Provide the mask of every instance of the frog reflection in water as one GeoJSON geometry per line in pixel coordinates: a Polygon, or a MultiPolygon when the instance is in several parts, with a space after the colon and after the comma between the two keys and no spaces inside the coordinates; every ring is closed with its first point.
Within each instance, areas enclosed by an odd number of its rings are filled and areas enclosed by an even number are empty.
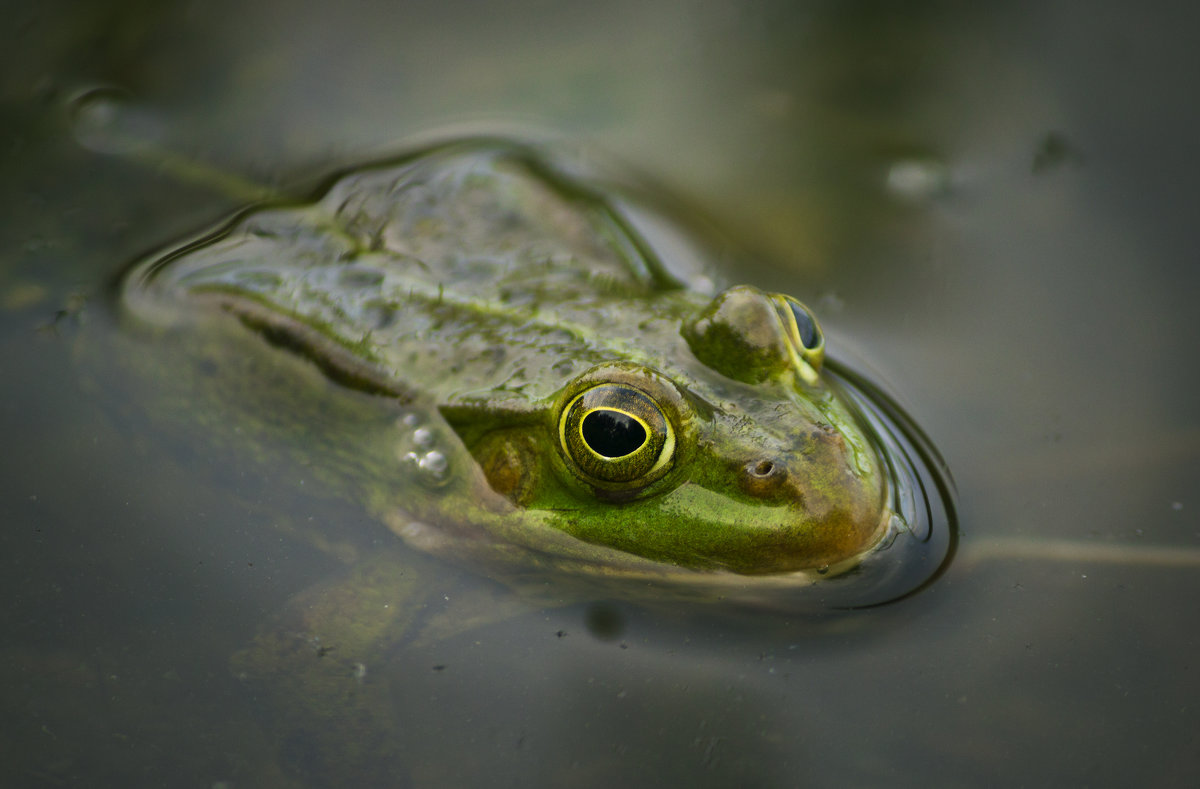
{"type": "MultiPolygon", "coordinates": [[[[205,326],[260,336],[314,364],[331,380],[392,407],[394,430],[327,438],[326,472],[353,478],[369,506],[405,541],[432,553],[615,583],[635,575],[643,582],[746,597],[831,584],[849,586],[842,603],[874,603],[899,596],[930,576],[947,553],[949,538],[928,539],[934,525],[916,523],[926,502],[913,507],[911,459],[891,457],[896,440],[860,390],[828,369],[822,328],[807,307],[791,297],[737,285],[716,293],[684,284],[691,274],[659,248],[635,206],[593,188],[522,145],[492,141],[466,141],[436,147],[406,159],[346,174],[315,203],[254,210],[207,237],[130,271],[123,294],[130,314],[153,325],[195,333],[205,326]],[[921,572],[896,581],[897,572],[863,572],[871,557],[889,553],[887,564],[903,563],[927,548],[921,572]]],[[[297,663],[314,653],[295,644],[335,641],[348,666],[362,666],[407,625],[403,605],[373,605],[403,596],[393,567],[365,562],[352,578],[305,601],[303,621],[261,638],[239,664],[244,675],[285,673],[314,704],[332,704],[297,663]]]]}

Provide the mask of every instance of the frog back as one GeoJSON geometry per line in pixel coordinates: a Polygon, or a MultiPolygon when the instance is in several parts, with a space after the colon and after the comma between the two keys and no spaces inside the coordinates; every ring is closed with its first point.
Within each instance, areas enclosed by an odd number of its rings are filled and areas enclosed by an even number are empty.
{"type": "Polygon", "coordinates": [[[139,268],[127,295],[141,314],[154,314],[160,324],[208,310],[214,303],[272,339],[304,353],[347,384],[441,404],[483,398],[525,400],[546,397],[574,374],[603,361],[661,362],[664,354],[652,352],[678,343],[678,319],[707,298],[684,287],[643,242],[610,200],[563,176],[521,145],[479,141],[447,146],[338,177],[317,202],[247,211],[219,231],[139,268]]]}

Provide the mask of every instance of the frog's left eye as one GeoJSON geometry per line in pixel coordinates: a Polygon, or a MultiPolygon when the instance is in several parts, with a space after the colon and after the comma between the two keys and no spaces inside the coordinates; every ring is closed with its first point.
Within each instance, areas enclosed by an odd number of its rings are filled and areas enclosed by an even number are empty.
{"type": "Polygon", "coordinates": [[[625,384],[609,383],[595,386],[581,393],[567,404],[560,419],[560,439],[566,454],[583,476],[605,487],[626,487],[645,485],[657,478],[669,468],[675,445],[674,433],[670,423],[654,399],[640,389],[625,384]]]}
{"type": "Polygon", "coordinates": [[[823,334],[815,316],[804,304],[789,296],[778,294],[774,298],[776,302],[776,309],[783,323],[791,349],[799,361],[803,362],[811,372],[813,379],[823,363],[825,343],[823,334]]]}

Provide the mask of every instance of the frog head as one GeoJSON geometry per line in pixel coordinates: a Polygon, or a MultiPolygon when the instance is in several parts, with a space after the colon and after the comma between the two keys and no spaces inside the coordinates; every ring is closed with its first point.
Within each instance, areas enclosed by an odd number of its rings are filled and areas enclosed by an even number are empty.
{"type": "Polygon", "coordinates": [[[495,420],[452,407],[443,411],[476,458],[492,488],[525,512],[539,513],[557,529],[583,540],[670,564],[754,574],[825,568],[852,560],[877,543],[886,527],[885,486],[875,450],[854,413],[822,373],[824,339],[811,311],[793,298],[740,285],[727,290],[683,319],[676,344],[657,356],[658,366],[619,359],[592,366],[536,407],[495,420]]]}

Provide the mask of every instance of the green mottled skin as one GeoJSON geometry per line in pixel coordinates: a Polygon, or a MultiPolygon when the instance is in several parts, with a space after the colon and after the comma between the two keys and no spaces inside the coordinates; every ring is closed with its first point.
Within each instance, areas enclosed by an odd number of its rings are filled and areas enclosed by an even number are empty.
{"type": "Polygon", "coordinates": [[[436,551],[448,534],[472,529],[486,533],[494,551],[545,553],[599,571],[617,565],[772,574],[844,565],[871,548],[884,532],[888,515],[879,460],[853,415],[820,373],[787,353],[768,295],[742,286],[717,297],[685,287],[630,229],[611,203],[557,173],[517,145],[469,144],[441,148],[404,162],[345,175],[315,204],[250,212],[215,236],[135,271],[126,294],[135,314],[165,323],[187,314],[225,313],[317,363],[330,377],[361,390],[392,398],[408,409],[410,426],[427,425],[426,444],[409,446],[411,431],[397,424],[396,465],[383,489],[371,491],[372,504],[403,537],[436,551]],[[668,472],[641,488],[614,490],[581,477],[560,440],[559,419],[567,400],[591,382],[619,381],[649,392],[670,416],[677,437],[668,472]],[[445,475],[422,474],[418,462],[431,447],[448,461],[445,475]],[[765,481],[749,472],[767,461],[772,473],[765,481]]]}

